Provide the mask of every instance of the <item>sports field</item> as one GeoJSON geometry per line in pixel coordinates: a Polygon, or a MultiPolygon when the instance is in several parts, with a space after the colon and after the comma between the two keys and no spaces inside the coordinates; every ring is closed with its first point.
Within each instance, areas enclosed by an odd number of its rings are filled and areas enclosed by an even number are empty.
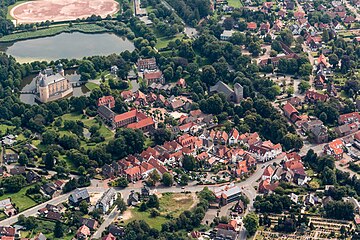
{"type": "Polygon", "coordinates": [[[113,15],[118,12],[119,8],[119,4],[114,0],[37,0],[22,3],[15,6],[10,10],[10,14],[12,18],[16,19],[17,23],[33,23],[40,22],[48,20],[57,22],[58,21],[63,21],[74,20],[78,18],[85,18],[91,16],[92,14],[99,15],[102,17],[106,17],[108,15],[113,15]]]}

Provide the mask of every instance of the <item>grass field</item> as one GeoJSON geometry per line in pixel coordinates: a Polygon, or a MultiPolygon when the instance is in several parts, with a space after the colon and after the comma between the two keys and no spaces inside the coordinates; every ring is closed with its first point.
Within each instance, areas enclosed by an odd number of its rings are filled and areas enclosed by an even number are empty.
{"type": "Polygon", "coordinates": [[[131,216],[133,217],[124,223],[126,223],[136,220],[142,220],[149,224],[149,226],[158,230],[161,230],[161,225],[169,220],[162,216],[159,216],[155,218],[150,217],[150,215],[149,211],[142,212],[138,211],[138,208],[133,208],[127,211],[131,211],[131,216]]]}
{"type": "Polygon", "coordinates": [[[153,218],[150,215],[150,210],[144,212],[138,211],[138,208],[132,208],[128,210],[131,214],[131,218],[125,221],[125,223],[136,220],[143,220],[148,223],[150,227],[160,230],[162,224],[169,220],[165,217],[168,215],[172,215],[173,217],[177,217],[183,212],[190,209],[194,204],[194,198],[192,194],[174,193],[163,193],[159,200],[160,206],[159,210],[161,215],[157,217],[153,218]]]}
{"type": "Polygon", "coordinates": [[[99,26],[95,24],[77,24],[70,27],[66,24],[67,25],[59,25],[41,29],[34,31],[29,31],[16,33],[4,36],[5,37],[0,38],[0,42],[13,42],[15,41],[42,37],[53,36],[59,34],[63,32],[72,32],[76,31],[86,33],[96,33],[105,32],[109,31],[106,28],[99,26]]]}
{"type": "Polygon", "coordinates": [[[15,126],[11,126],[3,124],[0,124],[0,132],[3,134],[5,134],[7,130],[11,130],[15,128],[15,126]]]}
{"type": "Polygon", "coordinates": [[[55,238],[54,235],[55,222],[37,219],[36,222],[38,223],[36,228],[32,231],[21,231],[21,236],[27,238],[31,238],[35,237],[37,233],[41,232],[42,233],[49,239],[60,239],[69,240],[73,239],[75,233],[64,236],[61,238],[55,238]]]}
{"type": "Polygon", "coordinates": [[[242,4],[240,0],[228,0],[228,5],[235,8],[239,8],[242,7],[242,4]]]}
{"type": "Polygon", "coordinates": [[[32,187],[33,186],[28,186],[26,187],[21,189],[19,192],[10,194],[4,194],[4,195],[0,197],[0,200],[5,200],[3,199],[11,198],[11,201],[16,204],[16,205],[19,209],[20,213],[21,212],[38,204],[30,198],[25,194],[28,188],[32,187]]]}
{"type": "MultiPolygon", "coordinates": [[[[65,120],[70,120],[75,121],[79,120],[83,122],[86,127],[89,128],[94,125],[99,126],[100,126],[100,125],[95,118],[89,118],[83,115],[79,114],[69,113],[71,114],[66,114],[62,116],[62,119],[65,120]]],[[[103,137],[107,140],[108,140],[114,137],[114,133],[112,132],[102,124],[100,128],[99,131],[103,137]]]]}
{"type": "Polygon", "coordinates": [[[87,88],[91,91],[95,89],[99,88],[101,87],[97,84],[90,82],[89,82],[85,84],[86,88],[87,88]]]}
{"type": "Polygon", "coordinates": [[[160,204],[160,210],[161,214],[170,214],[174,216],[174,217],[178,217],[180,214],[186,210],[188,210],[192,207],[194,203],[194,199],[192,194],[176,193],[164,193],[166,194],[162,194],[162,196],[159,200],[160,204]]]}
{"type": "Polygon", "coordinates": [[[157,42],[155,46],[158,50],[162,48],[168,47],[167,46],[170,41],[175,41],[176,39],[180,39],[182,38],[182,34],[179,34],[174,37],[161,37],[157,36],[157,42]]]}

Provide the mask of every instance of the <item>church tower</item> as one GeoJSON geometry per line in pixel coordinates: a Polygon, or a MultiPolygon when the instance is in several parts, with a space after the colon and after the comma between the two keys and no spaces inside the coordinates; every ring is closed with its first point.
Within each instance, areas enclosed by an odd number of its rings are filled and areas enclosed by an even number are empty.
{"type": "Polygon", "coordinates": [[[240,103],[240,102],[243,98],[243,88],[240,83],[235,83],[234,87],[234,91],[235,99],[234,97],[235,103],[240,103]]]}

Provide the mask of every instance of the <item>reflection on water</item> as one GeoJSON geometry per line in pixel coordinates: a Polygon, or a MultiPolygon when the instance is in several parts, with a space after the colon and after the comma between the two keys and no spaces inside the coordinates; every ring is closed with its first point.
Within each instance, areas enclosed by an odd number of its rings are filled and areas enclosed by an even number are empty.
{"type": "MultiPolygon", "coordinates": [[[[32,74],[22,80],[20,89],[22,90],[20,91],[31,91],[35,89],[35,85],[36,79],[37,74],[32,74]]],[[[76,97],[83,96],[89,96],[90,94],[90,90],[84,85],[83,85],[79,87],[74,87],[73,93],[67,97],[76,96],[76,97]]],[[[71,81],[69,82],[76,83],[80,82],[80,75],[75,72],[77,71],[73,70],[65,70],[65,77],[71,81]]],[[[20,94],[20,100],[25,103],[32,105],[37,104],[35,101],[35,95],[31,94],[20,94]]]]}
{"type": "Polygon", "coordinates": [[[134,44],[127,39],[123,38],[111,33],[89,34],[75,32],[73,33],[64,33],[54,36],[20,41],[13,43],[0,43],[0,50],[16,58],[18,62],[22,63],[34,61],[40,61],[44,60],[48,61],[60,59],[80,59],[87,56],[104,55],[109,55],[113,53],[120,53],[127,50],[132,51],[135,49],[134,44]]]}

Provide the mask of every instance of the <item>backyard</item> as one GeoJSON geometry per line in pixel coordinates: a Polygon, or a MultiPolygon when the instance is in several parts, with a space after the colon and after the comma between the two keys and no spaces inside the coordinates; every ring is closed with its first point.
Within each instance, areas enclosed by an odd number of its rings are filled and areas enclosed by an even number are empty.
{"type": "Polygon", "coordinates": [[[11,198],[11,202],[15,204],[19,209],[20,213],[21,212],[36,205],[37,205],[37,203],[26,195],[26,190],[33,186],[30,185],[21,189],[19,192],[15,193],[4,194],[4,195],[0,197],[0,200],[5,200],[3,199],[11,198]]]}

